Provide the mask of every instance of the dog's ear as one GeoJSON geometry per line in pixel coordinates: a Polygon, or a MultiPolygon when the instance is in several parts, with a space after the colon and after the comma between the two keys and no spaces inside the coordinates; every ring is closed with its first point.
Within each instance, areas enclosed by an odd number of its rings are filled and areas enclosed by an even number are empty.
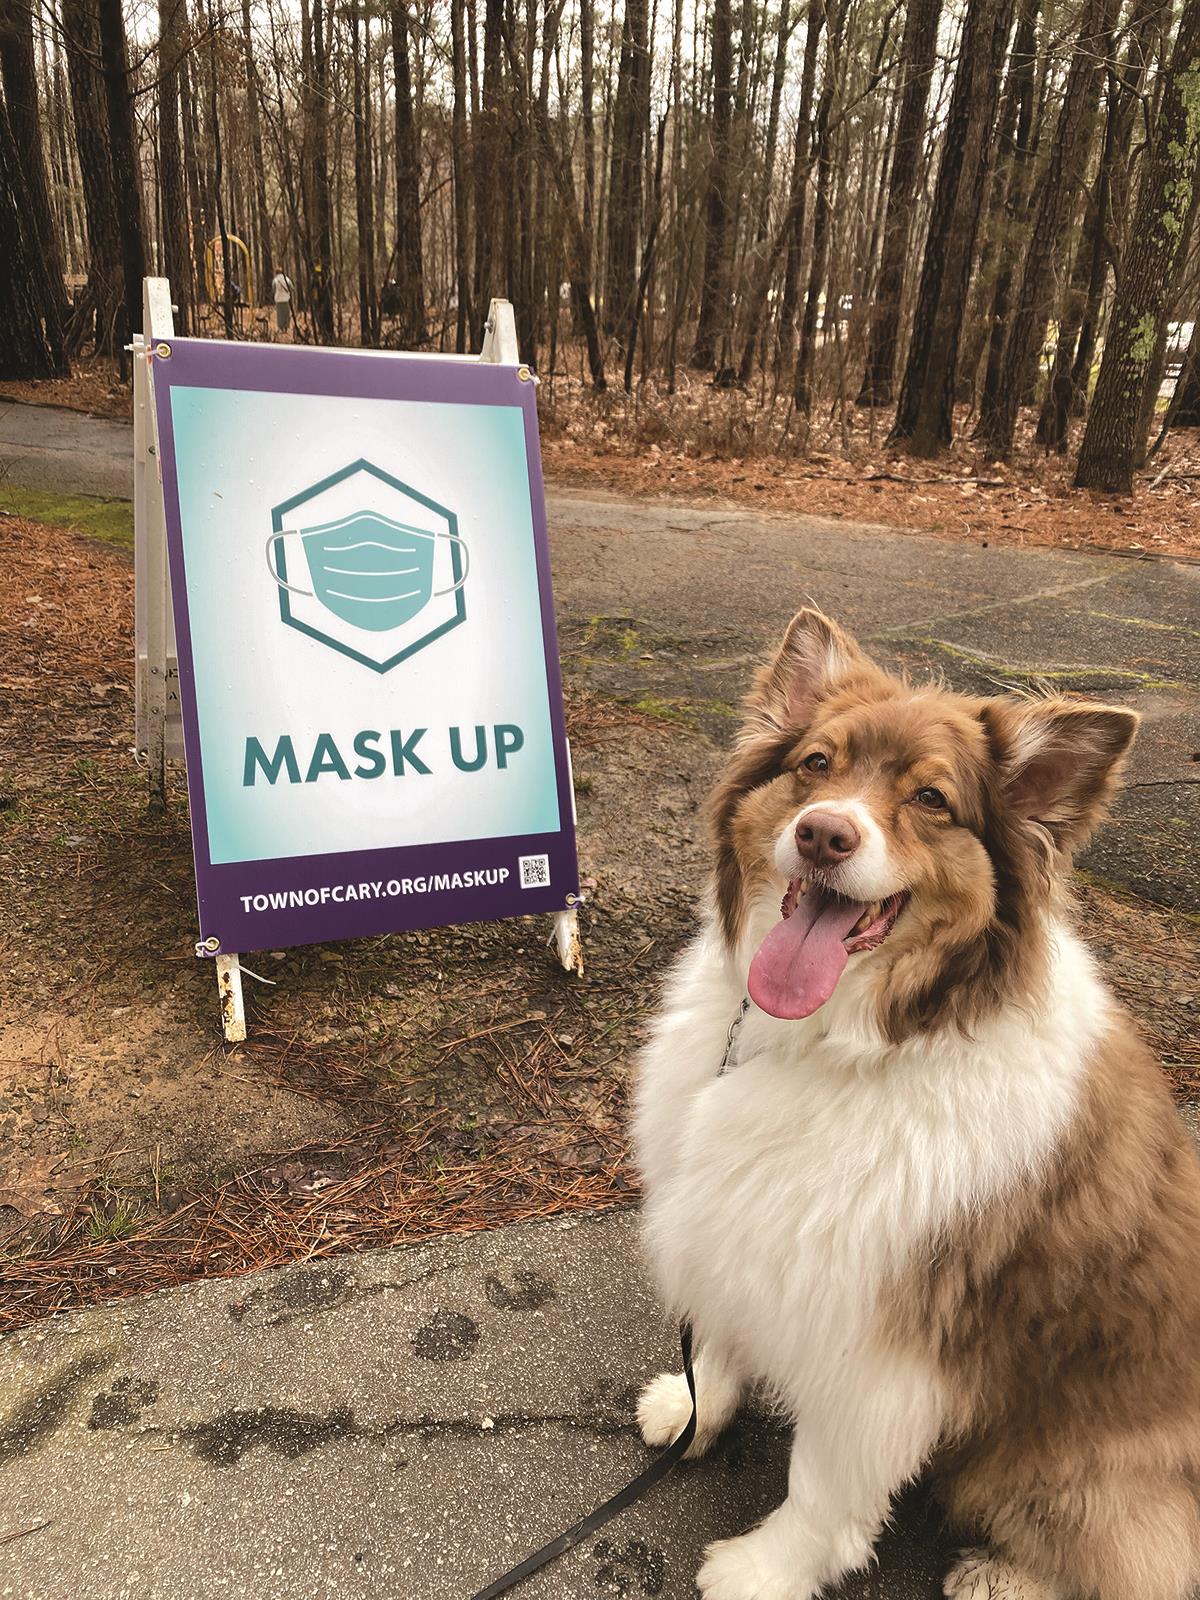
{"type": "Polygon", "coordinates": [[[855,673],[878,671],[848,634],[815,608],[803,608],[793,617],[773,660],[759,672],[748,703],[753,719],[764,720],[780,729],[805,727],[818,703],[842,680],[855,673]]]}
{"type": "Polygon", "coordinates": [[[1003,696],[983,702],[980,714],[1000,771],[1004,799],[1021,817],[1044,827],[1059,850],[1070,853],[1082,845],[1100,823],[1119,780],[1123,759],[1136,734],[1140,717],[1132,710],[1065,697],[1026,700],[1003,696]]]}

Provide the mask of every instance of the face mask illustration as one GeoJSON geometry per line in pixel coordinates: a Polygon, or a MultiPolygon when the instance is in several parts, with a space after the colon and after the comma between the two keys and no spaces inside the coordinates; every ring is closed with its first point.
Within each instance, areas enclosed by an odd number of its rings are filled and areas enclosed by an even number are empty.
{"type": "Polygon", "coordinates": [[[456,591],[465,583],[470,565],[467,545],[457,534],[434,532],[397,522],[373,511],[362,511],[310,528],[286,529],[271,534],[266,543],[266,564],[273,580],[286,591],[317,598],[330,612],[349,624],[375,633],[398,627],[416,617],[431,598],[456,591]],[[272,550],[277,540],[301,539],[314,589],[307,589],[278,575],[272,550]],[[449,540],[461,554],[462,572],[455,582],[444,589],[433,590],[435,540],[449,540]]]}

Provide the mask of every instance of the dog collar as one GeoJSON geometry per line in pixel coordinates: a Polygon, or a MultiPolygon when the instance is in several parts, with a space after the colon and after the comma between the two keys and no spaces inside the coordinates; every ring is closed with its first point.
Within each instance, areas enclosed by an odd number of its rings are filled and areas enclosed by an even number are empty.
{"type": "Polygon", "coordinates": [[[750,1005],[749,997],[744,997],[728,1029],[726,1047],[717,1076],[722,1076],[731,1071],[738,1065],[737,1052],[737,1041],[743,1020],[750,1005]]]}

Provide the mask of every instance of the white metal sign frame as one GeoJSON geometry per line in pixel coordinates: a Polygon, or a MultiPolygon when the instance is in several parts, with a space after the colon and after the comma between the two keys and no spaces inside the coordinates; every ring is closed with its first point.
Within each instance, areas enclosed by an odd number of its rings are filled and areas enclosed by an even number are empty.
{"type": "MultiPolygon", "coordinates": [[[[161,344],[168,355],[174,334],[173,308],[167,279],[147,278],[144,283],[142,333],[134,336],[135,680],[137,746],[147,768],[150,808],[166,806],[167,761],[184,758],[161,471],[151,373],[151,356],[161,344]]],[[[521,366],[512,303],[494,298],[490,306],[482,350],[478,357],[447,356],[443,359],[521,366]]],[[[215,956],[224,1036],[230,1043],[246,1039],[246,1027],[239,955],[220,952],[215,956]]],[[[553,912],[551,937],[563,970],[583,973],[583,954],[576,910],[553,912]]],[[[197,945],[198,956],[210,953],[197,945]]]]}

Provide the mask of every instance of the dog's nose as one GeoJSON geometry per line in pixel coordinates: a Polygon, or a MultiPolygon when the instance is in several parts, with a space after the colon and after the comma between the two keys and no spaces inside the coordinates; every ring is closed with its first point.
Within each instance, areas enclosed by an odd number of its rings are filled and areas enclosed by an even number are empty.
{"type": "Polygon", "coordinates": [[[836,865],[854,853],[860,845],[861,836],[850,818],[832,811],[819,810],[806,813],[796,827],[795,835],[798,851],[802,857],[817,866],[829,868],[836,865]]]}

